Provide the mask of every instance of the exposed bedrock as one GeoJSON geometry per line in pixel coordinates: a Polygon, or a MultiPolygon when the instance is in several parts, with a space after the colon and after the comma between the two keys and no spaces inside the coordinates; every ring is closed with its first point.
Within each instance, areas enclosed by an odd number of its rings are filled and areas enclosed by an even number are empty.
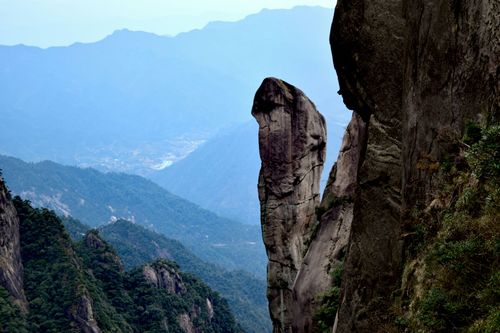
{"type": "Polygon", "coordinates": [[[314,315],[317,308],[317,296],[332,286],[330,270],[343,261],[340,301],[333,332],[383,332],[393,329],[394,315],[391,310],[401,277],[405,248],[402,226],[409,210],[426,206],[439,188],[434,173],[440,162],[456,148],[456,143],[463,135],[465,125],[470,121],[485,124],[498,121],[500,116],[500,2],[491,0],[435,1],[371,0],[338,0],[330,40],[341,93],[347,107],[353,110],[353,118],[346,132],[339,157],[333,169],[320,206],[318,194],[319,176],[324,155],[324,119],[315,111],[312,103],[296,88],[276,79],[266,79],[256,95],[253,113],[260,125],[259,138],[262,166],[259,183],[264,238],[269,258],[269,301],[275,332],[315,332],[314,315]]]}
{"type": "Polygon", "coordinates": [[[297,89],[277,79],[266,79],[257,93],[252,113],[260,124],[259,139],[262,166],[259,181],[263,234],[270,262],[268,268],[270,310],[275,332],[316,332],[314,316],[318,308],[318,296],[331,288],[333,283],[330,273],[336,267],[343,266],[339,305],[332,332],[384,332],[396,330],[393,313],[394,297],[399,291],[405,248],[403,226],[409,210],[425,208],[438,190],[435,171],[447,155],[452,155],[468,121],[486,124],[499,121],[500,112],[500,2],[491,0],[435,1],[372,0],[338,0],[330,40],[341,93],[347,107],[353,111],[353,117],[347,129],[337,162],[332,171],[320,206],[318,197],[319,176],[324,156],[324,119],[316,112],[312,103],[297,89]]]}
{"type": "Polygon", "coordinates": [[[92,305],[92,300],[87,291],[80,298],[76,306],[71,309],[70,314],[71,318],[76,321],[82,333],[100,333],[102,332],[98,325],[94,312],[92,305]]]}
{"type": "Polygon", "coordinates": [[[405,37],[402,0],[358,0],[354,1],[339,1],[336,8],[331,37],[332,52],[339,79],[340,91],[347,106],[368,121],[368,137],[365,156],[358,173],[358,188],[353,204],[353,222],[345,260],[342,280],[340,305],[337,317],[337,332],[374,332],[375,327],[381,327],[387,319],[386,311],[391,305],[387,294],[398,283],[402,256],[402,244],[400,240],[401,180],[401,110],[402,102],[404,41],[405,37]]]}
{"type": "Polygon", "coordinates": [[[353,220],[342,280],[341,301],[334,332],[381,332],[388,329],[394,321],[389,310],[400,279],[403,247],[401,226],[409,209],[424,206],[437,189],[432,168],[426,168],[421,165],[437,165],[452,148],[452,142],[462,136],[467,121],[486,122],[499,119],[500,5],[497,1],[486,0],[468,1],[338,0],[331,35],[332,52],[339,79],[340,91],[346,105],[369,122],[366,153],[358,175],[358,186],[353,205],[353,220]]]}
{"type": "Polygon", "coordinates": [[[317,332],[317,326],[314,320],[314,316],[318,309],[318,297],[331,288],[333,283],[331,273],[343,263],[349,238],[353,217],[353,202],[357,187],[358,170],[361,164],[366,147],[367,133],[367,124],[358,114],[354,113],[345,133],[337,161],[332,170],[317,214],[318,223],[311,237],[308,250],[304,258],[293,287],[294,302],[292,306],[294,315],[293,332],[317,332]]]}
{"type": "Polygon", "coordinates": [[[27,303],[24,292],[23,285],[23,268],[21,260],[20,245],[19,222],[18,216],[10,197],[10,195],[1,178],[0,179],[0,286],[6,289],[14,301],[23,311],[27,311],[27,303]]]}
{"type": "Polygon", "coordinates": [[[269,260],[268,269],[268,295],[271,317],[275,332],[291,332],[293,320],[293,285],[307,249],[306,238],[316,221],[315,211],[320,202],[319,183],[325,157],[326,136],[325,121],[312,102],[298,89],[279,79],[269,78],[264,80],[255,97],[252,113],[259,125],[259,144],[262,163],[258,187],[261,206],[261,216],[263,236],[269,260]]]}
{"type": "Polygon", "coordinates": [[[406,60],[403,75],[405,83],[403,94],[403,161],[404,165],[403,186],[405,203],[408,207],[425,202],[434,192],[432,172],[421,167],[423,159],[433,163],[439,163],[450,150],[450,141],[462,137],[464,126],[470,121],[483,124],[500,120],[500,2],[492,0],[430,1],[407,1],[405,9],[407,21],[406,60]]]}

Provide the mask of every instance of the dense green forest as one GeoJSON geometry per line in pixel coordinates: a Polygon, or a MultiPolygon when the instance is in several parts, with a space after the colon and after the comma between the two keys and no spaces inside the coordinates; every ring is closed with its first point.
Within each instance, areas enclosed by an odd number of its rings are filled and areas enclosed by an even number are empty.
{"type": "Polygon", "coordinates": [[[78,242],[73,242],[55,213],[46,209],[33,209],[28,202],[16,197],[14,203],[20,219],[21,251],[24,268],[24,286],[29,305],[29,312],[24,316],[10,302],[5,290],[0,287],[0,332],[79,332],[87,328],[98,327],[104,332],[184,332],[186,328],[201,329],[205,332],[243,332],[230,312],[227,302],[197,278],[192,275],[180,272],[177,265],[164,259],[140,266],[130,271],[125,271],[123,264],[113,248],[101,239],[97,231],[90,231],[78,242]],[[177,288],[172,289],[172,280],[177,288]]]}
{"type": "Polygon", "coordinates": [[[12,332],[27,333],[27,323],[26,319],[21,312],[20,308],[12,303],[7,290],[0,285],[0,332],[12,332]]]}
{"type": "MultiPolygon", "coordinates": [[[[199,277],[212,288],[221,294],[228,302],[237,320],[248,333],[260,333],[270,331],[271,325],[268,314],[267,301],[265,294],[266,286],[265,281],[259,280],[244,271],[228,271],[221,267],[205,262],[194,255],[179,242],[165,237],[131,222],[123,220],[119,220],[114,223],[106,225],[98,229],[101,237],[114,247],[121,258],[126,269],[132,269],[159,258],[164,258],[175,261],[180,267],[183,272],[191,273],[199,277]]],[[[78,240],[82,238],[90,228],[72,218],[61,218],[71,236],[78,240]]]]}
{"type": "Polygon", "coordinates": [[[53,162],[27,163],[15,158],[0,155],[0,162],[6,182],[13,193],[31,201],[33,206],[53,209],[57,214],[65,216],[69,215],[92,227],[96,227],[120,218],[128,219],[152,229],[170,238],[178,240],[203,260],[214,263],[229,269],[243,269],[263,279],[266,273],[266,255],[261,239],[260,226],[249,226],[221,217],[171,193],[143,177],[114,173],[103,173],[95,170],[64,166],[53,162]]]}

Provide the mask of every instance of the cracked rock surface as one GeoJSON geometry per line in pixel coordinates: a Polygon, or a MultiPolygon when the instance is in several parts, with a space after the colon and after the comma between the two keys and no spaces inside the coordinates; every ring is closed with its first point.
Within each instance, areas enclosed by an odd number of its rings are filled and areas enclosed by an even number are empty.
{"type": "Polygon", "coordinates": [[[252,113],[259,125],[259,144],[262,163],[258,185],[261,213],[263,236],[269,260],[268,269],[268,295],[271,317],[275,332],[290,331],[293,320],[293,285],[307,249],[306,238],[316,221],[315,210],[320,201],[319,188],[321,174],[325,158],[326,132],[325,120],[302,91],[283,81],[272,77],[264,80],[255,97],[252,113]]]}
{"type": "Polygon", "coordinates": [[[330,40],[334,63],[338,75],[340,92],[346,105],[354,113],[347,129],[337,162],[332,171],[320,205],[318,192],[319,176],[324,158],[324,122],[312,103],[297,89],[277,79],[266,79],[257,92],[252,113],[260,124],[259,139],[262,166],[259,182],[263,236],[269,258],[268,275],[268,293],[274,332],[316,332],[314,314],[318,307],[317,297],[332,287],[331,270],[339,265],[343,266],[339,305],[332,331],[337,333],[360,332],[386,332],[394,329],[393,296],[398,290],[401,279],[405,245],[402,229],[407,212],[414,208],[425,207],[439,189],[433,171],[453,149],[453,144],[462,137],[468,121],[483,124],[498,122],[500,117],[500,2],[490,0],[434,1],[420,0],[338,0],[330,40]],[[428,170],[421,165],[433,165],[428,170]]]}
{"type": "Polygon", "coordinates": [[[27,311],[27,302],[23,288],[23,266],[21,260],[20,245],[19,222],[16,210],[10,199],[10,195],[2,179],[0,177],[0,286],[5,287],[17,305],[19,305],[23,311],[27,311]]]}
{"type": "Polygon", "coordinates": [[[391,312],[392,294],[397,290],[401,275],[404,247],[401,232],[405,212],[415,207],[425,206],[437,189],[433,171],[417,167],[422,158],[436,165],[452,150],[453,138],[461,138],[468,121],[481,122],[498,121],[500,106],[500,3],[489,0],[440,1],[366,0],[338,0],[330,40],[341,93],[347,107],[363,117],[368,123],[368,138],[366,151],[358,176],[358,188],[354,201],[352,228],[342,276],[341,297],[335,332],[382,332],[394,322],[391,312]]]}

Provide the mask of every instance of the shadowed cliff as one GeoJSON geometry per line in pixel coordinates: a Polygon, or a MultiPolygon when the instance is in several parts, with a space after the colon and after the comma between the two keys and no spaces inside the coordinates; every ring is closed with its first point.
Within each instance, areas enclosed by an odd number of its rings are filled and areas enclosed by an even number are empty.
{"type": "Polygon", "coordinates": [[[10,193],[5,185],[0,171],[0,286],[4,287],[17,305],[25,312],[27,309],[27,303],[23,288],[23,266],[21,260],[20,245],[19,222],[16,210],[11,201],[10,193]]]}
{"type": "MultiPolygon", "coordinates": [[[[442,2],[392,0],[388,1],[338,0],[330,40],[341,93],[347,107],[354,113],[346,132],[337,163],[333,168],[321,203],[314,201],[315,214],[306,218],[295,215],[266,216],[267,199],[273,190],[261,186],[263,172],[270,179],[281,182],[279,166],[290,161],[274,161],[274,169],[268,167],[269,155],[261,153],[263,165],[259,182],[264,236],[270,260],[268,276],[270,290],[285,290],[268,294],[275,332],[448,332],[453,331],[498,332],[498,281],[500,255],[495,245],[499,240],[499,185],[500,131],[498,124],[500,112],[500,7],[496,2],[485,0],[442,2]],[[307,226],[302,235],[281,234],[273,239],[265,230],[280,230],[288,221],[307,226]],[[281,252],[301,236],[304,241],[299,258],[292,258],[281,252]],[[276,277],[291,271],[294,283],[287,282],[279,288],[273,286],[276,277]]],[[[281,144],[287,136],[282,132],[282,137],[260,142],[262,151],[281,144]]],[[[290,145],[290,156],[302,156],[308,152],[303,147],[290,145]]],[[[275,119],[272,128],[288,127],[287,119],[275,119]]],[[[274,89],[267,89],[266,100],[273,100],[274,89]]],[[[259,133],[260,138],[269,125],[263,124],[259,133]]],[[[307,186],[315,189],[314,177],[307,186]]],[[[278,189],[282,183],[273,183],[278,189]]]]}

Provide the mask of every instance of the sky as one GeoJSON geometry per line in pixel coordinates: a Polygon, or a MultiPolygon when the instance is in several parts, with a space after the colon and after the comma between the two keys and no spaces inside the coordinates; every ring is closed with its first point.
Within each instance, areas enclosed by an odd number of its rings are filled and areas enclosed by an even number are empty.
{"type": "Polygon", "coordinates": [[[0,0],[0,44],[5,45],[23,44],[44,47],[69,45],[75,42],[93,42],[101,39],[116,30],[125,28],[132,30],[152,32],[161,35],[173,35],[205,26],[210,21],[234,21],[239,20],[250,14],[256,13],[265,8],[291,8],[298,5],[319,6],[334,8],[335,0],[0,0]]]}

